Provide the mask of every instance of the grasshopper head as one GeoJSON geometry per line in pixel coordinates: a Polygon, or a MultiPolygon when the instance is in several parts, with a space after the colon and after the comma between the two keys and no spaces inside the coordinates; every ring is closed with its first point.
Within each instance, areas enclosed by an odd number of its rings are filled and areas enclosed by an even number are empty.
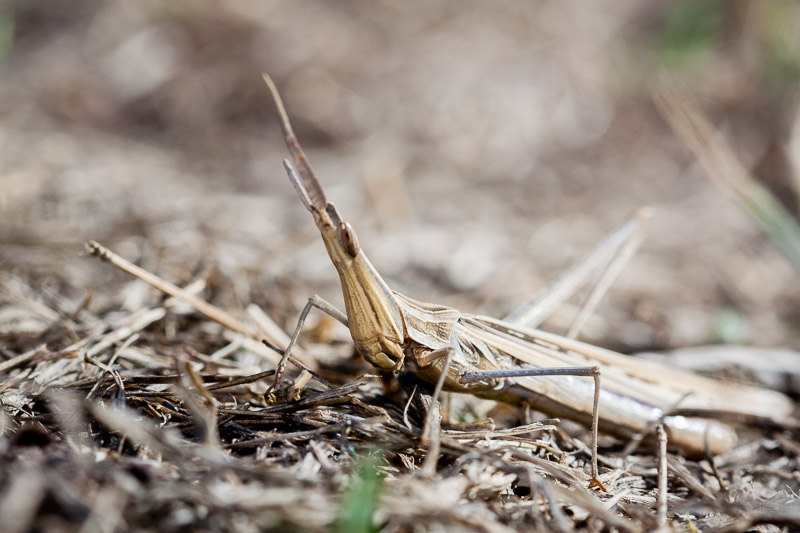
{"type": "Polygon", "coordinates": [[[368,362],[381,369],[399,371],[403,361],[404,325],[398,304],[392,292],[362,251],[356,234],[350,224],[342,220],[333,204],[328,201],[294,133],[277,89],[268,75],[264,74],[263,78],[269,88],[278,110],[286,144],[292,157],[294,164],[285,159],[284,164],[290,180],[304,206],[312,215],[321,235],[329,255],[339,275],[344,297],[349,328],[357,350],[368,362]]]}

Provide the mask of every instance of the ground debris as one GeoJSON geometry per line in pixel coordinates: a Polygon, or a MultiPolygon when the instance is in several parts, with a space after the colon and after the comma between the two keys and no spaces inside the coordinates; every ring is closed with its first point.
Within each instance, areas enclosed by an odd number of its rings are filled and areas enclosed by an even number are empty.
{"type": "MultiPolygon", "coordinates": [[[[548,420],[503,428],[494,423],[448,424],[441,434],[441,454],[434,476],[421,475],[427,449],[419,443],[424,414],[402,394],[389,394],[374,376],[339,376],[332,388],[301,373],[274,392],[271,403],[263,394],[275,372],[254,368],[244,345],[221,351],[223,358],[198,358],[179,348],[192,331],[206,328],[195,319],[170,333],[163,313],[151,320],[152,310],[133,311],[127,318],[108,311],[113,320],[92,314],[73,324],[79,338],[55,352],[44,343],[9,357],[3,363],[0,512],[13,531],[101,529],[107,531],[149,530],[246,531],[331,531],[353,509],[349,493],[373,475],[378,493],[367,512],[376,528],[385,531],[515,531],[529,529],[560,531],[600,527],[637,532],[654,526],[655,457],[645,449],[627,457],[606,449],[601,476],[608,493],[588,490],[586,445],[556,429],[560,421],[548,420]]],[[[671,454],[669,507],[672,524],[740,532],[763,524],[796,525],[793,491],[798,484],[792,435],[786,433],[749,446],[747,454],[730,454],[713,470],[707,461],[696,462],[671,454]],[[716,475],[725,479],[723,491],[716,475]]],[[[195,353],[213,353],[217,348],[195,343],[195,353]]]]}
{"type": "MultiPolygon", "coordinates": [[[[280,170],[284,150],[258,73],[267,68],[287,94],[298,132],[342,212],[347,213],[380,270],[408,295],[498,317],[534,294],[636,208],[652,204],[658,210],[648,242],[585,330],[586,340],[627,353],[704,346],[670,358],[672,364],[712,372],[721,358],[736,362],[734,377],[758,378],[797,397],[800,279],[791,263],[709,182],[657,113],[647,88],[670,56],[685,66],[686,85],[746,167],[797,216],[800,124],[796,43],[798,5],[778,1],[729,10],[724,2],[622,3],[526,2],[341,2],[203,2],[193,3],[12,0],[0,10],[0,449],[0,532],[77,531],[544,532],[657,530],[657,460],[652,451],[601,435],[600,479],[607,491],[589,490],[587,432],[574,425],[469,397],[446,396],[438,460],[423,469],[429,450],[419,443],[424,414],[395,380],[380,378],[354,353],[348,330],[337,322],[313,317],[300,342],[314,375],[291,368],[284,383],[265,397],[279,356],[241,328],[237,333],[83,255],[84,242],[97,238],[125,257],[275,339],[287,336],[309,295],[339,295],[339,284],[311,223],[304,218],[280,170]],[[725,357],[705,345],[728,342],[725,357]]],[[[794,531],[800,529],[799,428],[752,425],[737,448],[712,459],[669,455],[668,522],[680,531],[794,531]]],[[[549,318],[548,329],[565,332],[574,318],[569,305],[549,318]]]]}

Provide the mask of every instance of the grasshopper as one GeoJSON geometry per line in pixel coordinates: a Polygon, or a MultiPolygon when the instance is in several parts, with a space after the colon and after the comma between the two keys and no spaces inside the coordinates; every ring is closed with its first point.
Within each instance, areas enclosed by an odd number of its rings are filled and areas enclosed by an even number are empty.
{"type": "Polygon", "coordinates": [[[418,301],[392,290],[367,258],[351,225],[342,219],[334,205],[329,202],[293,130],[277,88],[268,75],[262,75],[273,97],[291,160],[284,160],[285,169],[303,205],[313,216],[329,256],[339,276],[345,303],[345,313],[316,295],[308,300],[277,369],[274,386],[279,383],[308,313],[314,306],[348,326],[357,352],[379,370],[398,373],[402,368],[429,384],[443,383],[444,389],[515,404],[525,404],[550,415],[574,420],[592,427],[592,452],[591,477],[597,481],[597,430],[628,439],[652,430],[659,421],[666,427],[671,444],[689,454],[719,453],[735,446],[736,434],[730,426],[698,415],[725,413],[777,419],[789,416],[794,404],[781,393],[749,386],[731,384],[639,360],[566,337],[528,327],[526,309],[513,313],[509,321],[468,314],[450,307],[418,301]]]}

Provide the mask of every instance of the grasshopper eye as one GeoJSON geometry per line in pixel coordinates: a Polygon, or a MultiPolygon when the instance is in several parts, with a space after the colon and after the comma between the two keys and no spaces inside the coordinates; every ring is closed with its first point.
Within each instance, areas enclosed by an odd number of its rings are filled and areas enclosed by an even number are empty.
{"type": "Polygon", "coordinates": [[[353,229],[347,222],[342,222],[337,225],[336,234],[340,244],[345,251],[352,257],[356,257],[360,251],[360,245],[353,229]]]}

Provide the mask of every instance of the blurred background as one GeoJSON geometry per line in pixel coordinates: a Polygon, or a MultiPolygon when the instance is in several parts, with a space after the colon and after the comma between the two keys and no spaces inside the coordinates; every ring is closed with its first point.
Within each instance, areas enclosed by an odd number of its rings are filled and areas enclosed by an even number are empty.
{"type": "MultiPolygon", "coordinates": [[[[715,186],[654,105],[651,90],[664,76],[678,80],[749,172],[772,192],[795,225],[800,187],[800,118],[797,99],[800,68],[800,7],[793,1],[517,2],[242,0],[109,2],[97,0],[18,0],[0,6],[0,304],[1,337],[20,351],[49,323],[30,301],[73,310],[94,287],[93,311],[114,305],[133,308],[159,296],[82,251],[90,238],[179,285],[201,276],[209,282],[202,297],[236,313],[255,302],[288,331],[307,297],[315,293],[340,303],[338,280],[312,222],[288,182],[280,162],[287,154],[261,72],[269,72],[280,88],[297,133],[331,199],[359,233],[362,246],[392,287],[418,299],[451,305],[468,312],[502,316],[542,288],[642,205],[653,206],[655,215],[648,238],[587,327],[584,339],[627,352],[721,343],[800,348],[800,278],[796,267],[735,199],[715,186]]],[[[558,333],[568,326],[574,307],[567,306],[548,323],[558,333]]]]}

